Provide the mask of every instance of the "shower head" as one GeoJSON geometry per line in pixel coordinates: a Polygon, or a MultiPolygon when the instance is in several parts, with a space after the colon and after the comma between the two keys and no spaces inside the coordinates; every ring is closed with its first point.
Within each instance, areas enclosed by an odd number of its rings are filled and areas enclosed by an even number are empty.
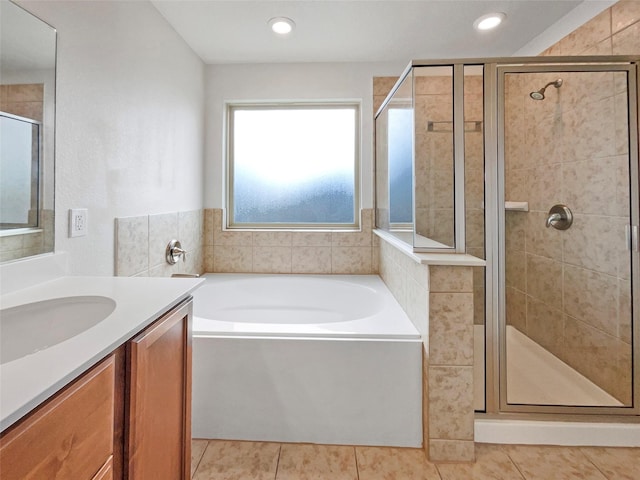
{"type": "Polygon", "coordinates": [[[545,91],[548,86],[555,86],[553,87],[558,88],[563,85],[563,81],[560,77],[557,80],[547,83],[544,87],[537,91],[532,92],[529,94],[532,99],[537,100],[541,100],[545,99],[545,94],[544,96],[545,91]]]}

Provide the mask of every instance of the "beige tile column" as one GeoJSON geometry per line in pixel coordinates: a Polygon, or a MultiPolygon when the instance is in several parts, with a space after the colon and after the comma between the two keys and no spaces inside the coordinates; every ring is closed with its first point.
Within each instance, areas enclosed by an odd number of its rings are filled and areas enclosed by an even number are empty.
{"type": "Polygon", "coordinates": [[[425,449],[430,461],[475,461],[474,438],[473,373],[473,269],[467,266],[429,266],[429,322],[428,357],[425,362],[427,373],[425,380],[425,401],[429,403],[425,407],[425,449]]]}

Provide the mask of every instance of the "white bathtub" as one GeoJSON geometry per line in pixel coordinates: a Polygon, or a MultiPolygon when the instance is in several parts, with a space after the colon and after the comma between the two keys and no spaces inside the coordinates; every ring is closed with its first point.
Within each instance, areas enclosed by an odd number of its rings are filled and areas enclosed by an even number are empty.
{"type": "Polygon", "coordinates": [[[208,274],[206,283],[194,293],[193,392],[193,437],[201,438],[419,447],[422,442],[422,344],[420,335],[378,276],[345,276],[208,274]]]}

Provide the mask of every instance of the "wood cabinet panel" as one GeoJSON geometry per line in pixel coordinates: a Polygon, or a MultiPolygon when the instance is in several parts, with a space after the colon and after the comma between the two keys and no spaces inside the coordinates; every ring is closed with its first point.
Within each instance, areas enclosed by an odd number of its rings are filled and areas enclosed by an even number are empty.
{"type": "Polygon", "coordinates": [[[125,463],[128,467],[128,480],[141,480],[145,479],[166,480],[188,479],[190,471],[191,367],[191,300],[160,319],[129,343],[129,402],[125,448],[125,463]]]}
{"type": "Polygon", "coordinates": [[[113,353],[115,365],[115,395],[114,418],[113,452],[112,465],[112,477],[119,480],[124,479],[124,450],[126,391],[126,345],[122,345],[113,353]]]}
{"type": "Polygon", "coordinates": [[[111,456],[103,466],[93,478],[92,480],[114,480],[113,461],[113,456],[111,456]]]}
{"type": "Polygon", "coordinates": [[[64,478],[77,480],[92,479],[113,453],[115,359],[111,355],[63,390],[35,412],[3,433],[0,443],[0,468],[3,480],[46,479],[64,478]]]}

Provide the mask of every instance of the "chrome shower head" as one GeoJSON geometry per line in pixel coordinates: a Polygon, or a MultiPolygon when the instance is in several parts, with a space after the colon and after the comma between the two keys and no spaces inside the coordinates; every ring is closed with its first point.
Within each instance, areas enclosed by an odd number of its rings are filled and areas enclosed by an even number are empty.
{"type": "Polygon", "coordinates": [[[545,91],[548,86],[555,86],[553,87],[558,88],[563,85],[563,81],[560,77],[557,80],[547,83],[544,87],[537,91],[532,92],[529,94],[532,99],[537,100],[541,100],[545,99],[545,94],[544,96],[545,91]]]}

